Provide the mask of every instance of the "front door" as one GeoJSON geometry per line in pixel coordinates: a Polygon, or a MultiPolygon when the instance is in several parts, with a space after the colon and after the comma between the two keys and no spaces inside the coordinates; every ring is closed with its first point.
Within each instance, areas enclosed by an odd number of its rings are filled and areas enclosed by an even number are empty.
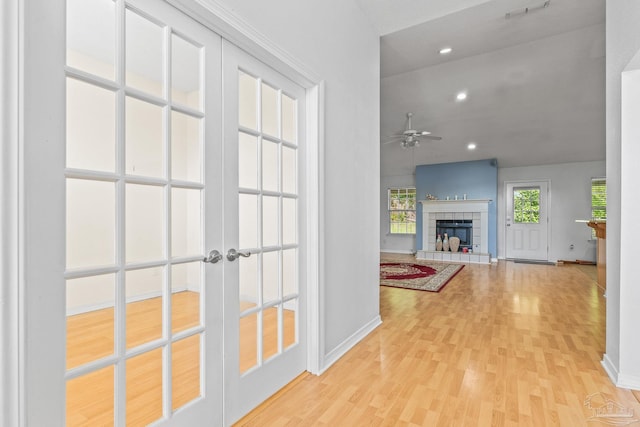
{"type": "Polygon", "coordinates": [[[538,181],[534,182],[505,182],[506,200],[506,258],[548,261],[548,237],[547,233],[548,227],[548,181],[538,181]]]}
{"type": "Polygon", "coordinates": [[[226,41],[223,45],[225,117],[225,247],[236,249],[236,255],[226,256],[231,262],[225,263],[225,418],[228,423],[235,421],[304,371],[307,357],[306,334],[305,250],[304,183],[300,178],[304,172],[303,161],[306,148],[304,142],[305,90],[226,41]]]}

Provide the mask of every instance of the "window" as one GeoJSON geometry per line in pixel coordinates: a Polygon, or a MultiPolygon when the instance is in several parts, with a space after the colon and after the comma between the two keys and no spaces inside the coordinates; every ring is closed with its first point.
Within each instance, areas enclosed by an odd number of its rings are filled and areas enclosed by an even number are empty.
{"type": "Polygon", "coordinates": [[[522,188],[514,189],[513,199],[514,207],[514,223],[531,223],[536,224],[540,222],[540,190],[539,186],[534,188],[522,188]]]}
{"type": "Polygon", "coordinates": [[[592,178],[591,183],[591,200],[592,198],[591,218],[595,220],[606,220],[606,178],[592,178]]]}
{"type": "Polygon", "coordinates": [[[416,230],[416,188],[396,188],[388,190],[388,204],[390,224],[390,234],[415,234],[416,230]]]}
{"type": "MultiPolygon", "coordinates": [[[[591,183],[591,219],[601,221],[606,219],[606,178],[592,178],[591,183]]],[[[591,231],[592,239],[596,239],[596,230],[592,228],[591,231]]]]}

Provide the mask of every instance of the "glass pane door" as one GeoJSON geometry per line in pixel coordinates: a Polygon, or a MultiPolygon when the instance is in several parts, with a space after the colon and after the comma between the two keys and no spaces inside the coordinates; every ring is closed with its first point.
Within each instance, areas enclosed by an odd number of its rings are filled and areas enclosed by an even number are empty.
{"type": "Polygon", "coordinates": [[[272,394],[306,369],[306,355],[303,271],[303,228],[301,212],[305,195],[300,186],[301,166],[304,150],[303,131],[305,94],[304,90],[273,70],[229,44],[224,44],[225,100],[237,100],[225,104],[225,165],[226,173],[225,248],[236,248],[245,256],[225,265],[225,320],[228,361],[224,368],[230,377],[225,396],[229,418],[225,421],[232,422],[272,394]]]}
{"type": "MultiPolygon", "coordinates": [[[[149,1],[67,0],[66,137],[66,408],[67,425],[144,425],[178,416],[182,408],[207,407],[193,404],[203,400],[207,384],[203,362],[211,362],[208,376],[221,366],[221,359],[212,359],[208,353],[220,355],[221,331],[207,329],[207,310],[213,310],[208,301],[221,301],[221,291],[205,293],[206,283],[216,280],[215,267],[202,262],[207,247],[220,243],[220,211],[205,211],[219,195],[209,183],[220,180],[220,168],[214,163],[219,157],[220,141],[210,137],[210,146],[205,150],[205,135],[219,135],[220,39],[168,6],[149,1]],[[211,88],[205,93],[205,75],[211,88]]],[[[216,385],[209,395],[222,401],[216,385]]]]}
{"type": "Polygon", "coordinates": [[[297,326],[298,286],[296,270],[298,253],[297,208],[298,201],[297,182],[298,145],[296,123],[298,101],[279,88],[269,84],[264,79],[238,70],[239,89],[238,160],[238,183],[239,245],[241,252],[249,252],[253,256],[239,259],[239,268],[240,374],[255,369],[297,342],[297,326]]]}

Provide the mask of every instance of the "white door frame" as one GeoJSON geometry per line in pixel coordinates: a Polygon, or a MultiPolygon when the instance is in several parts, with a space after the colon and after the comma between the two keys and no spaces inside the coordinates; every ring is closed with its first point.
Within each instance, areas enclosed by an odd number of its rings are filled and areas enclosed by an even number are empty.
{"type": "MultiPolygon", "coordinates": [[[[47,94],[47,81],[39,81],[37,87],[24,79],[37,66],[29,56],[25,41],[36,43],[28,29],[50,20],[47,14],[25,0],[4,0],[0,6],[3,56],[0,60],[0,121],[3,144],[0,162],[3,172],[0,197],[1,204],[0,231],[3,243],[0,254],[0,270],[3,284],[0,296],[0,316],[2,326],[0,330],[0,422],[4,425],[22,426],[40,424],[27,409],[28,399],[37,397],[38,390],[25,390],[26,381],[24,369],[25,351],[25,331],[29,327],[25,311],[25,300],[36,297],[45,298],[52,295],[30,295],[25,263],[37,261],[39,256],[50,256],[52,248],[45,247],[48,241],[47,233],[60,234],[60,230],[26,230],[27,213],[39,204],[29,206],[27,186],[34,184],[25,180],[25,151],[46,146],[47,130],[52,127],[63,126],[63,112],[46,112],[37,109],[36,98],[47,94]],[[32,236],[44,231],[44,238],[29,242],[27,231],[32,236]],[[50,125],[42,127],[42,134],[38,134],[41,117],[46,117],[50,125]]],[[[165,0],[305,88],[307,92],[306,139],[308,146],[306,162],[307,196],[308,276],[308,354],[307,371],[318,375],[324,369],[324,256],[324,214],[324,84],[320,77],[228,10],[210,1],[205,7],[199,0],[165,0]]],[[[48,63],[63,61],[64,52],[51,49],[46,58],[37,58],[48,63]]],[[[64,35],[64,28],[47,28],[54,34],[64,35]]],[[[65,361],[52,361],[63,370],[65,361]]],[[[59,16],[52,21],[65,22],[59,16]]],[[[65,14],[63,8],[56,13],[65,14]]],[[[49,197],[61,197],[52,193],[49,197]]]]}
{"type": "Polygon", "coordinates": [[[20,228],[22,213],[21,204],[20,129],[21,114],[19,114],[21,102],[20,51],[22,40],[20,29],[21,3],[17,0],[6,0],[0,3],[0,49],[3,53],[0,57],[0,131],[3,144],[0,153],[0,169],[3,173],[0,183],[0,256],[0,333],[0,425],[18,426],[20,418],[20,395],[22,391],[20,377],[20,342],[20,291],[21,257],[19,252],[22,248],[20,228]]]}
{"type": "Polygon", "coordinates": [[[551,217],[551,181],[548,179],[531,179],[529,180],[511,180],[503,182],[504,199],[503,203],[504,211],[503,219],[504,239],[504,255],[505,259],[513,259],[509,255],[508,250],[507,223],[508,225],[507,216],[509,215],[508,206],[508,201],[510,196],[508,192],[508,188],[510,184],[515,185],[520,185],[527,186],[525,185],[544,182],[547,186],[546,203],[546,208],[545,212],[547,217],[546,238],[547,243],[546,258],[548,260],[550,251],[551,217]]]}

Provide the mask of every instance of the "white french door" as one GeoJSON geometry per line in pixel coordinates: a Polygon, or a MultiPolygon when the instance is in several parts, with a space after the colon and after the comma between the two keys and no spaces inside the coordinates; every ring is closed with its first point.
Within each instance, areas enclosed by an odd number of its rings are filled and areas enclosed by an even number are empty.
{"type": "Polygon", "coordinates": [[[238,248],[241,254],[237,261],[225,264],[225,418],[228,423],[234,422],[305,370],[307,353],[306,322],[305,252],[304,189],[301,162],[305,155],[304,133],[305,93],[303,89],[264,64],[225,41],[223,45],[225,117],[225,247],[238,248]]]}
{"type": "Polygon", "coordinates": [[[67,425],[144,425],[167,422],[173,425],[192,425],[203,421],[222,422],[222,330],[220,326],[222,265],[211,265],[221,258],[212,256],[203,264],[203,259],[210,249],[222,249],[222,214],[217,202],[222,198],[221,125],[221,38],[163,2],[148,0],[67,0],[66,99],[66,357],[65,392],[67,425]]]}
{"type": "Polygon", "coordinates": [[[113,425],[117,426],[158,425],[187,426],[229,425],[306,369],[305,214],[304,145],[305,90],[226,41],[161,0],[46,0],[28,10],[25,91],[24,207],[26,223],[24,241],[24,397],[27,425],[76,426],[113,425]]]}
{"type": "Polygon", "coordinates": [[[506,228],[506,258],[513,259],[523,259],[544,261],[548,260],[548,181],[536,181],[534,182],[505,182],[506,214],[505,222],[506,228]]]}

